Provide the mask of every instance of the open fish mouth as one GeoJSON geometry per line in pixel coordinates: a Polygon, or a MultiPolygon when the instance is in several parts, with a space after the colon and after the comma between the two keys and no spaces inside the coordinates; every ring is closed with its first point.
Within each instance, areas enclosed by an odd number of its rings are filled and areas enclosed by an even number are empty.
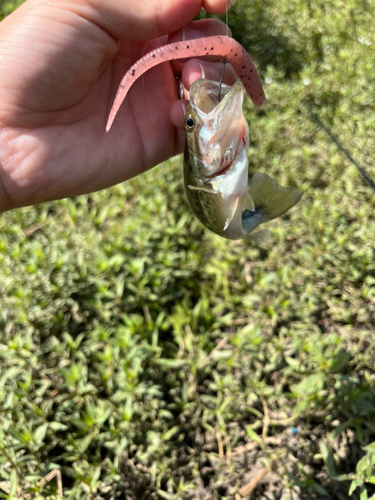
{"type": "Polygon", "coordinates": [[[233,163],[234,159],[228,165],[218,172],[207,177],[208,179],[212,179],[226,174],[230,169],[233,163]]]}
{"type": "Polygon", "coordinates": [[[247,123],[244,119],[242,110],[243,94],[242,84],[238,81],[232,86],[222,85],[220,100],[218,90],[220,82],[199,79],[191,85],[190,100],[193,113],[197,118],[199,125],[197,129],[196,142],[199,153],[197,158],[198,176],[209,180],[224,176],[231,170],[242,144],[247,141],[248,133],[247,123]]]}
{"type": "Polygon", "coordinates": [[[241,147],[245,146],[246,148],[246,142],[244,137],[242,137],[239,144],[234,156],[227,161],[226,161],[224,166],[219,170],[208,176],[205,177],[208,179],[214,179],[218,177],[223,176],[229,172],[230,171],[238,156],[239,150],[240,152],[241,147]]]}
{"type": "Polygon", "coordinates": [[[221,92],[219,98],[219,82],[201,79],[197,79],[191,86],[190,91],[190,101],[196,113],[203,119],[207,117],[209,121],[213,121],[223,112],[225,108],[229,108],[231,115],[238,106],[242,109],[242,94],[243,89],[242,85],[238,80],[234,85],[230,86],[223,84],[221,86],[221,92]],[[239,103],[234,102],[237,95],[241,95],[241,102],[239,103]]]}
{"type": "Polygon", "coordinates": [[[223,168],[216,172],[208,176],[207,175],[207,179],[213,179],[217,177],[225,175],[231,168],[233,164],[236,159],[238,152],[238,148],[234,156],[223,168]]]}

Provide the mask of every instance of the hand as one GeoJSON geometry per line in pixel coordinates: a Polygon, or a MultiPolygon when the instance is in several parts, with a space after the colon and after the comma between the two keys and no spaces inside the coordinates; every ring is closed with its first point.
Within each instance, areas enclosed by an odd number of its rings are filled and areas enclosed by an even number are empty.
{"type": "MultiPolygon", "coordinates": [[[[176,77],[181,71],[181,63],[166,63],[151,70],[133,86],[116,119],[110,132],[106,134],[105,125],[121,78],[134,62],[156,46],[172,40],[182,39],[182,27],[186,39],[225,33],[225,26],[217,20],[206,20],[189,23],[202,6],[211,13],[223,13],[229,4],[228,0],[121,0],[78,0],[74,2],[38,0],[29,0],[0,24],[0,212],[13,208],[100,190],[137,175],[182,151],[184,142],[184,133],[173,125],[182,126],[183,109],[179,100],[176,77]]],[[[186,87],[203,74],[217,79],[222,67],[217,63],[191,61],[184,67],[182,78],[186,87]]]]}

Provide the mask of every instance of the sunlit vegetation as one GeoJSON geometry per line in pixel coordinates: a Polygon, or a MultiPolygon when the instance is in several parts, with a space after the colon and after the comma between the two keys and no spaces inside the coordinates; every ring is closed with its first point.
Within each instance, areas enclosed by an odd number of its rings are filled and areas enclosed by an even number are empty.
{"type": "MultiPolygon", "coordinates": [[[[39,482],[52,470],[60,469],[64,498],[85,500],[146,499],[346,499],[365,500],[375,494],[375,268],[374,223],[375,193],[311,117],[307,109],[312,108],[374,179],[375,136],[374,1],[268,1],[235,1],[228,20],[235,37],[249,50],[265,84],[267,104],[256,110],[246,98],[245,106],[250,128],[249,169],[268,173],[281,184],[299,186],[305,196],[288,214],[268,225],[273,237],[260,248],[243,241],[227,241],[208,232],[191,214],[182,187],[182,158],[174,159],[127,183],[99,193],[18,210],[0,215],[0,498],[58,498],[56,477],[45,484],[39,482]],[[256,478],[250,496],[244,487],[256,478]]],[[[5,16],[16,6],[14,2],[0,2],[0,13],[5,16]]]]}

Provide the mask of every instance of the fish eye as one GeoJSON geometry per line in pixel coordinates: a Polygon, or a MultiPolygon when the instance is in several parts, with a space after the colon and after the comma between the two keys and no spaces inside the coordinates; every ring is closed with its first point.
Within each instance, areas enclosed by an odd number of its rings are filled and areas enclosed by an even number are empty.
{"type": "Polygon", "coordinates": [[[193,117],[190,115],[188,115],[185,119],[185,128],[188,132],[189,131],[193,129],[195,125],[195,121],[193,117]]]}

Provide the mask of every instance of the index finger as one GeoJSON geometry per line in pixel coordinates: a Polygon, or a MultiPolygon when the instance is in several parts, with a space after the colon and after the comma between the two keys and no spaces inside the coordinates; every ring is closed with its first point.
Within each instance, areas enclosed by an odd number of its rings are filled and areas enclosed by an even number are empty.
{"type": "Polygon", "coordinates": [[[108,0],[104,2],[100,0],[81,0],[74,3],[72,9],[80,11],[83,16],[103,29],[117,40],[126,41],[142,41],[166,35],[181,28],[191,21],[198,13],[202,7],[209,13],[220,14],[226,11],[230,4],[230,0],[144,0],[140,2],[136,0],[108,0]]]}

